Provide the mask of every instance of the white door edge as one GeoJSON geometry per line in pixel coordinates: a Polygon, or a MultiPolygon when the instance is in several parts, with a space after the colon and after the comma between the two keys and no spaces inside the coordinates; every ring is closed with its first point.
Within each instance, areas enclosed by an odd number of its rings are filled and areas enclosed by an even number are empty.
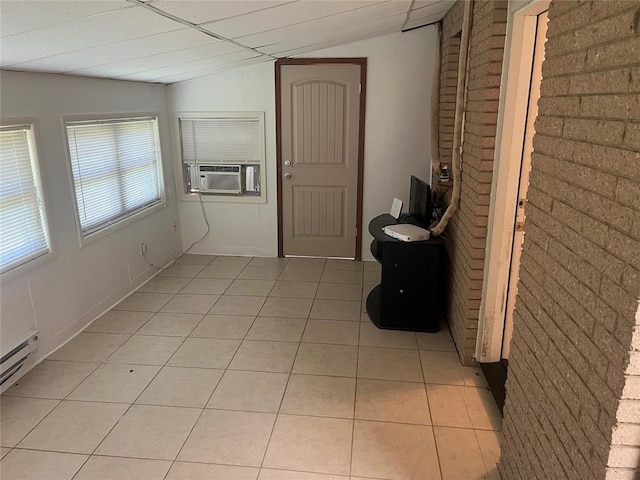
{"type": "Polygon", "coordinates": [[[550,0],[534,0],[508,17],[498,113],[498,124],[494,157],[494,171],[492,183],[483,283],[475,357],[481,364],[501,361],[512,247],[520,170],[520,164],[525,134],[525,128],[538,15],[548,9],[550,0]]]}

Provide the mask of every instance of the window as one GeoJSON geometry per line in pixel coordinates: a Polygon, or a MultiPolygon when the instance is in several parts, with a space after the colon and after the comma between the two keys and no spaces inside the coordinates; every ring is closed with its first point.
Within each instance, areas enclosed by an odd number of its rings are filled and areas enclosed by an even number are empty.
{"type": "Polygon", "coordinates": [[[45,254],[50,251],[36,158],[32,126],[28,125],[0,126],[0,271],[4,272],[45,254]]]}
{"type": "Polygon", "coordinates": [[[179,116],[179,126],[181,153],[185,184],[185,193],[197,193],[217,196],[217,200],[226,197],[228,202],[243,197],[240,201],[252,201],[265,202],[262,187],[265,183],[264,170],[265,157],[264,138],[264,112],[212,112],[195,116],[179,116]]]}
{"type": "Polygon", "coordinates": [[[83,238],[141,211],[163,202],[163,187],[156,117],[82,122],[71,122],[66,125],[79,222],[83,238]]]}
{"type": "Polygon", "coordinates": [[[239,117],[226,117],[222,116],[215,118],[180,118],[182,145],[182,155],[184,163],[260,163],[262,158],[263,146],[261,118],[255,116],[239,117]]]}

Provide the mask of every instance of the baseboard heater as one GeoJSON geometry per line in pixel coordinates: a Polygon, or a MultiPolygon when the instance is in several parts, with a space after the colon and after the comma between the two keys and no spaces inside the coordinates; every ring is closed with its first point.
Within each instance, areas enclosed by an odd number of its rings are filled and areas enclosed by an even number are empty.
{"type": "Polygon", "coordinates": [[[2,355],[0,359],[0,385],[2,385],[20,370],[26,361],[37,348],[39,345],[39,332],[33,330],[26,333],[18,344],[7,353],[2,355]]]}

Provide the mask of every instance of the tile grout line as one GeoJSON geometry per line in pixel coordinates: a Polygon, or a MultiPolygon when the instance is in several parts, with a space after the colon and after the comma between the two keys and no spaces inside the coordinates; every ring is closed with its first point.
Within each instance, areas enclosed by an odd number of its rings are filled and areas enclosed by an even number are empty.
{"type": "MultiPolygon", "coordinates": [[[[140,325],[136,331],[132,334],[110,354],[103,360],[99,362],[76,362],[79,363],[97,363],[98,365],[81,380],[79,384],[70,391],[66,396],[61,399],[52,399],[57,400],[57,404],[24,435],[17,441],[15,446],[11,447],[9,451],[3,458],[5,457],[32,433],[44,420],[50,416],[52,412],[58,408],[64,401],[72,401],[67,398],[96,371],[103,365],[109,364],[106,361],[136,334],[135,332],[139,331],[153,316],[141,325],[140,325]]],[[[91,454],[88,454],[87,458],[73,476],[72,478],[76,477],[78,473],[84,466],[110,433],[129,410],[146,389],[153,381],[162,369],[164,364],[143,390],[123,413],[94,449],[91,454]]],[[[167,302],[160,307],[162,308],[178,294],[174,294],[167,302]]],[[[111,402],[116,403],[126,404],[128,402],[111,402]]],[[[95,403],[112,403],[110,402],[92,402],[95,403]]],[[[183,344],[187,337],[186,336],[181,345],[183,344]]],[[[131,293],[136,293],[139,291],[137,290],[131,293]]],[[[73,454],[75,452],[64,452],[73,454]]],[[[80,333],[84,332],[84,329],[83,329],[80,333]]],[[[171,356],[165,364],[170,360],[171,356]]],[[[45,361],[46,357],[42,360],[45,361]]]]}
{"type": "MultiPolygon", "coordinates": [[[[181,347],[185,342],[188,337],[184,337],[181,343],[173,353],[164,363],[158,370],[151,380],[142,390],[134,400],[129,406],[122,414],[119,418],[94,449],[83,464],[72,478],[73,480],[84,467],[89,460],[98,450],[108,437],[113,431],[120,422],[136,403],[137,400],[142,396],[144,392],[149,386],[155,380],[159,374],[175,354],[181,347]]],[[[128,342],[131,339],[129,339],[125,342],[102,362],[101,365],[105,365],[107,360],[121,348],[121,346],[128,342]]],[[[74,392],[84,381],[84,379],[66,398],[74,392]]],[[[160,308],[162,308],[174,298],[177,294],[176,292],[173,297],[160,308]]],[[[134,336],[132,335],[130,338],[134,336]]]]}
{"type": "Polygon", "coordinates": [[[47,417],[62,403],[63,399],[51,399],[53,400],[57,400],[58,403],[39,421],[23,436],[16,443],[13,447],[9,447],[12,449],[10,450],[17,449],[19,445],[19,444],[27,438],[47,417]]]}
{"type": "MultiPolygon", "coordinates": [[[[357,405],[358,397],[358,378],[359,356],[359,351],[361,339],[360,337],[361,333],[361,324],[362,323],[358,322],[358,339],[356,347],[356,360],[355,385],[354,397],[353,416],[352,422],[351,443],[350,453],[349,460],[349,476],[353,476],[353,460],[355,444],[355,436],[356,414],[357,405]]],[[[361,300],[360,305],[360,316],[361,318],[364,309],[361,300]]]]}
{"type": "MultiPolygon", "coordinates": [[[[196,427],[202,416],[207,409],[207,407],[221,382],[229,370],[229,367],[233,361],[244,341],[249,331],[257,319],[257,315],[252,321],[243,338],[239,343],[234,353],[229,360],[223,372],[214,388],[205,403],[203,408],[186,437],[172,462],[170,467],[165,476],[165,479],[175,464],[196,427]]],[[[247,264],[241,271],[240,274],[249,265],[247,264]]],[[[234,279],[228,288],[233,284],[234,279]]]]}
{"type": "MultiPolygon", "coordinates": [[[[166,479],[176,462],[184,447],[200,419],[205,411],[207,405],[227,370],[226,366],[224,371],[218,380],[207,400],[202,408],[200,413],[193,424],[173,459],[169,468],[163,478],[166,479]]],[[[190,336],[186,336],[180,346],[174,351],[160,371],[170,362],[177,352],[190,336]]],[[[190,331],[193,332],[201,324],[208,313],[215,305],[222,295],[221,294],[198,324],[190,331]]],[[[236,348],[236,350],[227,365],[228,366],[240,347],[241,341],[236,348]]],[[[217,257],[216,257],[204,267],[201,271],[208,267],[217,257]]],[[[145,389],[141,393],[136,400],[137,401],[151,383],[149,383],[145,389]]]]}
{"type": "MultiPolygon", "coordinates": [[[[483,432],[491,432],[500,433],[501,430],[473,427],[464,427],[452,425],[439,425],[405,421],[399,421],[371,419],[356,419],[364,422],[400,425],[407,425],[433,427],[439,427],[460,430],[471,430],[483,432]]],[[[263,410],[251,410],[216,407],[206,407],[144,403],[133,403],[132,406],[145,406],[189,409],[194,410],[200,409],[248,413],[258,413],[275,414],[275,412],[267,412],[263,410]]],[[[344,420],[353,420],[353,417],[349,417],[329,415],[323,415],[307,413],[299,413],[283,412],[284,415],[303,417],[324,418],[344,420]]],[[[67,402],[97,404],[114,404],[125,405],[129,402],[100,401],[88,400],[77,400],[71,399],[67,402]]],[[[15,446],[11,447],[3,446],[3,448],[12,448],[47,451],[42,449],[15,446]]],[[[254,373],[272,373],[285,374],[282,372],[260,372],[237,370],[231,370],[231,372],[240,371],[254,373]]],[[[354,377],[324,376],[323,377],[342,379],[349,379],[358,380],[354,377]]],[[[294,375],[307,376],[319,376],[314,374],[305,374],[297,373],[294,375]]],[[[39,399],[39,397],[16,397],[19,398],[34,398],[39,399]]],[[[209,370],[224,371],[220,369],[206,369],[209,370]]],[[[171,368],[190,368],[188,367],[168,367],[171,368]]],[[[80,454],[76,452],[67,452],[65,453],[80,454]]],[[[118,455],[111,455],[103,454],[106,456],[120,456],[118,455]]],[[[215,388],[209,398],[215,393],[215,388]]],[[[137,457],[124,457],[127,458],[139,458],[137,457]]],[[[216,388],[220,385],[218,381],[216,388]]]]}
{"type": "Polygon", "coordinates": [[[487,476],[488,480],[490,477],[489,466],[486,461],[481,449],[480,444],[480,440],[477,435],[475,428],[473,431],[476,442],[480,456],[482,460],[482,462],[485,468],[485,472],[487,476]]]}
{"type": "MultiPolygon", "coordinates": [[[[470,386],[466,386],[458,384],[433,383],[409,381],[405,380],[392,380],[373,377],[358,376],[359,379],[401,383],[413,385],[430,385],[450,387],[462,387],[477,390],[486,390],[482,387],[470,386]]],[[[208,367],[186,366],[176,366],[166,365],[168,368],[202,370],[215,370],[220,371],[229,370],[235,372],[276,373],[286,373],[266,370],[256,370],[241,368],[230,368],[208,367]]],[[[12,397],[60,401],[65,400],[81,402],[97,402],[94,400],[88,400],[60,398],[40,396],[8,394],[4,393],[3,396],[12,397]]],[[[296,372],[296,375],[328,377],[333,378],[357,378],[354,376],[350,376],[331,374],[316,373],[296,372]]],[[[124,365],[154,367],[159,367],[162,369],[165,365],[151,364],[127,363],[105,363],[105,365],[124,365]]],[[[306,342],[312,345],[342,346],[349,347],[356,347],[356,345],[314,343],[306,342]]],[[[492,428],[472,427],[477,430],[500,431],[492,428]]],[[[105,401],[96,401],[102,403],[126,403],[128,402],[105,401]]],[[[248,341],[257,342],[272,342],[269,340],[252,340],[248,339],[248,341]]],[[[212,338],[212,340],[232,340],[243,341],[239,339],[224,339],[212,338]]],[[[97,367],[86,377],[80,382],[83,383],[86,378],[96,371],[97,367]]],[[[278,342],[292,344],[301,342],[278,342]]],[[[193,337],[182,337],[187,339],[193,337]]],[[[177,337],[167,337],[170,338],[179,338],[177,337]]],[[[470,428],[468,427],[459,427],[462,428],[470,428]]],[[[77,388],[76,386],[73,391],[77,388]]]]}
{"type": "MultiPolygon", "coordinates": [[[[133,402],[131,402],[118,419],[112,426],[109,430],[103,437],[101,441],[96,445],[90,454],[88,454],[87,458],[73,476],[71,480],[75,479],[78,474],[84,467],[104,442],[106,439],[113,431],[120,422],[123,417],[129,412],[137,400],[151,383],[157,376],[163,367],[160,367],[154,376],[151,380],[140,393],[133,402]]],[[[72,393],[83,384],[86,379],[75,388],[64,399],[68,401],[72,401],[67,399],[72,393]]],[[[101,364],[96,370],[101,366],[106,364],[106,361],[101,363],[101,364]]],[[[124,401],[123,404],[127,404],[124,401]]]]}
{"type": "Polygon", "coordinates": [[[260,465],[258,476],[263,468],[269,448],[280,414],[289,385],[295,364],[302,342],[303,337],[307,327],[311,310],[313,306],[313,300],[312,300],[302,333],[296,349],[296,353],[293,357],[293,361],[287,377],[287,381],[281,397],[272,428],[267,441],[260,465]]]}
{"type": "MultiPolygon", "coordinates": [[[[226,366],[223,370],[223,372],[204,405],[201,412],[185,439],[177,453],[167,474],[167,475],[180,455],[197,424],[207,408],[206,408],[223,378],[228,370],[230,365],[238,352],[251,327],[255,322],[257,316],[255,316],[249,328],[242,339],[238,344],[234,353],[229,360],[226,366]]],[[[243,267],[242,272],[247,266],[248,264],[243,267]]],[[[233,281],[231,283],[228,288],[232,285],[233,281]]],[[[214,307],[212,306],[209,311],[214,307]]],[[[197,328],[197,326],[193,329],[197,328]]]]}
{"type": "MultiPolygon", "coordinates": [[[[440,459],[440,452],[439,454],[437,439],[435,433],[435,427],[431,410],[431,405],[429,401],[428,389],[427,386],[424,366],[422,362],[422,357],[420,354],[420,350],[418,349],[419,360],[422,374],[424,382],[424,390],[428,408],[429,414],[431,432],[433,437],[435,453],[438,464],[438,468],[440,475],[440,479],[444,478],[442,470],[442,463],[440,459]]],[[[416,336],[416,344],[417,342],[417,334],[416,336]]]]}
{"type": "MultiPolygon", "coordinates": [[[[87,378],[100,368],[110,356],[129,340],[134,335],[129,335],[129,338],[120,345],[102,361],[98,362],[76,362],[79,363],[93,363],[98,365],[94,369],[89,372],[87,376],[82,379],[79,384],[70,391],[66,396],[61,399],[50,399],[53,400],[57,400],[58,402],[54,407],[23,436],[12,449],[17,448],[19,444],[27,438],[43,421],[50,416],[52,412],[56,410],[81,384],[85,382],[87,378]]],[[[78,471],[82,468],[91,455],[89,455],[78,471]]],[[[30,399],[35,397],[26,397],[30,399]]],[[[66,452],[70,454],[75,452],[66,452]]],[[[46,358],[41,361],[46,361],[46,358]]],[[[79,333],[85,332],[83,330],[79,333]]]]}
{"type": "MultiPolygon", "coordinates": [[[[361,331],[362,325],[360,320],[366,308],[366,304],[363,304],[364,288],[365,288],[363,283],[360,289],[361,291],[359,305],[360,305],[358,327],[358,331],[356,349],[356,363],[355,382],[354,401],[352,425],[351,443],[349,463],[349,476],[353,476],[353,460],[355,444],[355,434],[356,416],[358,397],[358,380],[359,358],[359,352],[361,340],[361,331]]],[[[364,266],[363,269],[362,278],[364,284],[364,266]]]]}
{"type": "MultiPolygon", "coordinates": [[[[219,386],[221,380],[228,371],[240,371],[242,370],[229,369],[229,366],[237,354],[240,347],[245,340],[250,330],[259,316],[260,312],[264,306],[264,302],[263,304],[258,312],[258,315],[254,317],[249,328],[243,337],[227,365],[224,369],[216,368],[212,370],[221,370],[223,372],[203,408],[202,408],[199,416],[191,430],[187,436],[176,456],[172,461],[172,466],[177,460],[177,458],[183,449],[185,444],[203,413],[207,410],[207,406],[215,392],[219,386]]],[[[158,371],[142,390],[142,391],[123,413],[120,419],[130,410],[133,405],[138,405],[136,403],[139,399],[153,382],[161,371],[165,368],[170,361],[175,355],[178,350],[182,347],[188,338],[211,338],[209,337],[192,337],[192,333],[204,320],[207,315],[210,315],[209,311],[203,315],[199,322],[191,330],[187,336],[154,335],[147,335],[150,336],[160,336],[172,338],[181,337],[182,341],[175,351],[170,355],[168,360],[161,365],[158,371]]],[[[99,365],[94,369],[74,388],[71,391],[63,400],[55,399],[53,400],[58,400],[58,402],[52,411],[56,409],[64,400],[71,401],[68,397],[81,385],[99,368],[103,365],[122,365],[124,364],[112,363],[106,361],[110,358],[125,344],[131,340],[134,335],[143,336],[139,332],[147,323],[159,313],[164,313],[157,311],[156,312],[150,312],[155,314],[151,318],[139,326],[132,334],[128,334],[127,340],[114,350],[107,358],[100,362],[72,362],[75,363],[96,363],[99,365]]],[[[352,428],[351,450],[350,463],[350,474],[352,469],[354,439],[355,415],[355,410],[357,403],[357,396],[358,368],[359,356],[360,338],[362,326],[361,320],[358,324],[358,341],[356,347],[356,373],[354,378],[355,380],[356,390],[354,393],[354,403],[353,418],[351,419],[353,427],[352,428]]],[[[263,465],[270,442],[275,428],[275,424],[280,413],[289,384],[293,372],[290,370],[287,379],[287,384],[280,400],[280,405],[274,421],[274,425],[272,427],[271,432],[263,457],[260,468],[264,468],[263,465]]],[[[298,343],[294,358],[294,364],[303,343],[317,343],[315,342],[303,342],[302,339],[309,325],[310,315],[310,311],[305,320],[305,325],[302,331],[299,342],[286,342],[289,343],[298,343]]],[[[87,460],[92,456],[96,454],[95,453],[104,442],[104,441],[111,433],[120,420],[118,420],[112,429],[107,433],[103,439],[88,457],[87,460]]],[[[343,417],[331,417],[319,415],[312,415],[290,414],[293,416],[308,416],[316,418],[345,418],[343,417]]],[[[277,297],[272,297],[271,294],[278,280],[276,279],[269,293],[265,298],[265,303],[270,298],[279,298],[277,297]]],[[[19,441],[21,441],[46,418],[48,417],[51,412],[50,412],[19,441]]],[[[160,309],[164,308],[170,301],[178,295],[181,290],[177,291],[179,292],[172,294],[172,296],[160,309]]],[[[321,282],[314,282],[317,284],[313,299],[312,299],[312,306],[316,299],[317,291],[321,282]]],[[[362,297],[360,303],[360,316],[362,319],[364,308],[362,297]]],[[[240,274],[239,273],[231,282],[225,291],[219,296],[222,297],[240,274]]],[[[400,350],[417,351],[420,358],[420,350],[419,348],[411,349],[397,349],[400,350]]],[[[391,423],[406,424],[401,422],[390,422],[373,420],[371,421],[383,423],[391,423]]],[[[127,402],[100,402],[86,401],[92,403],[129,403],[127,402]]],[[[319,375],[323,376],[341,378],[350,378],[334,375],[319,375]]],[[[431,421],[432,432],[434,427],[431,411],[429,411],[431,421]]],[[[424,370],[421,359],[420,359],[421,367],[424,381],[424,370]]],[[[14,449],[18,447],[10,447],[7,453],[8,454],[14,449]]],[[[467,411],[467,415],[469,415],[468,407],[465,400],[465,407],[467,411]]],[[[251,260],[241,271],[250,266],[251,260]]],[[[327,262],[325,262],[325,266],[323,272],[327,270],[327,262]]],[[[363,291],[367,286],[363,284],[362,287],[363,291]]],[[[317,375],[315,374],[306,374],[304,373],[300,375],[317,375]]],[[[397,348],[395,347],[378,347],[381,348],[397,348]]],[[[86,462],[77,470],[80,471],[86,462]]],[[[191,367],[175,367],[178,368],[193,368],[191,367]]],[[[182,407],[185,408],[200,408],[198,407],[182,407]]],[[[480,387],[474,385],[475,389],[479,389],[480,387]]],[[[204,369],[211,370],[211,368],[203,367],[204,369]]],[[[422,381],[423,385],[425,385],[426,390],[426,382],[422,381]]],[[[135,365],[133,364],[125,363],[124,365],[135,365]]],[[[330,343],[326,345],[335,345],[337,344],[330,343]]],[[[406,383],[419,383],[417,382],[403,382],[406,383]]],[[[79,402],[84,400],[72,400],[79,402]]],[[[136,458],[134,457],[122,457],[125,458],[136,458]]],[[[157,405],[149,404],[149,406],[155,406],[157,405]]],[[[33,398],[43,398],[41,397],[30,397],[33,398]]],[[[412,423],[407,423],[410,425],[415,425],[412,423]]],[[[477,443],[477,435],[475,435],[476,441],[477,443]]],[[[330,320],[328,319],[318,319],[321,320],[330,320]]],[[[250,372],[255,370],[246,370],[250,372]]],[[[423,424],[414,424],[418,426],[423,424]]],[[[470,428],[461,428],[467,430],[470,428]]],[[[219,410],[227,410],[225,409],[216,409],[219,410]]],[[[193,463],[200,463],[200,462],[190,462],[193,463]]],[[[140,292],[144,294],[148,292],[140,292]]],[[[478,429],[482,431],[486,429],[478,429]]],[[[195,276],[190,279],[193,280],[195,276]]],[[[428,401],[428,394],[427,396],[427,403],[428,401]]],[[[279,340],[273,340],[276,342],[279,340]]],[[[57,361],[56,359],[51,361],[57,361]]],[[[401,382],[401,380],[395,380],[401,382]]],[[[456,428],[455,426],[450,428],[456,428]]],[[[475,428],[472,428],[475,432],[475,428]]],[[[493,431],[492,429],[487,431],[493,431]]],[[[211,308],[216,304],[214,304],[211,308]]],[[[201,462],[206,463],[208,462],[201,462]]]]}
{"type": "Polygon", "coordinates": [[[98,444],[94,449],[81,468],[76,473],[73,478],[74,478],[89,460],[96,453],[100,447],[121,421],[133,407],[149,386],[153,382],[175,354],[181,347],[185,342],[188,337],[185,337],[178,347],[160,367],[149,383],[146,385],[129,406],[123,413],[116,422],[98,444]]]}

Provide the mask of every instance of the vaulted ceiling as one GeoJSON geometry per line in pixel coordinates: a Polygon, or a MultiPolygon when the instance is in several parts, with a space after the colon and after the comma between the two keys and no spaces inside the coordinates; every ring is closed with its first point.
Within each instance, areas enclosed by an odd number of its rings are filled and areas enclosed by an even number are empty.
{"type": "Polygon", "coordinates": [[[9,70],[47,72],[163,83],[167,84],[195,78],[242,66],[259,63],[422,26],[440,20],[455,0],[306,0],[288,1],[246,0],[0,0],[0,67],[9,70]]]}

